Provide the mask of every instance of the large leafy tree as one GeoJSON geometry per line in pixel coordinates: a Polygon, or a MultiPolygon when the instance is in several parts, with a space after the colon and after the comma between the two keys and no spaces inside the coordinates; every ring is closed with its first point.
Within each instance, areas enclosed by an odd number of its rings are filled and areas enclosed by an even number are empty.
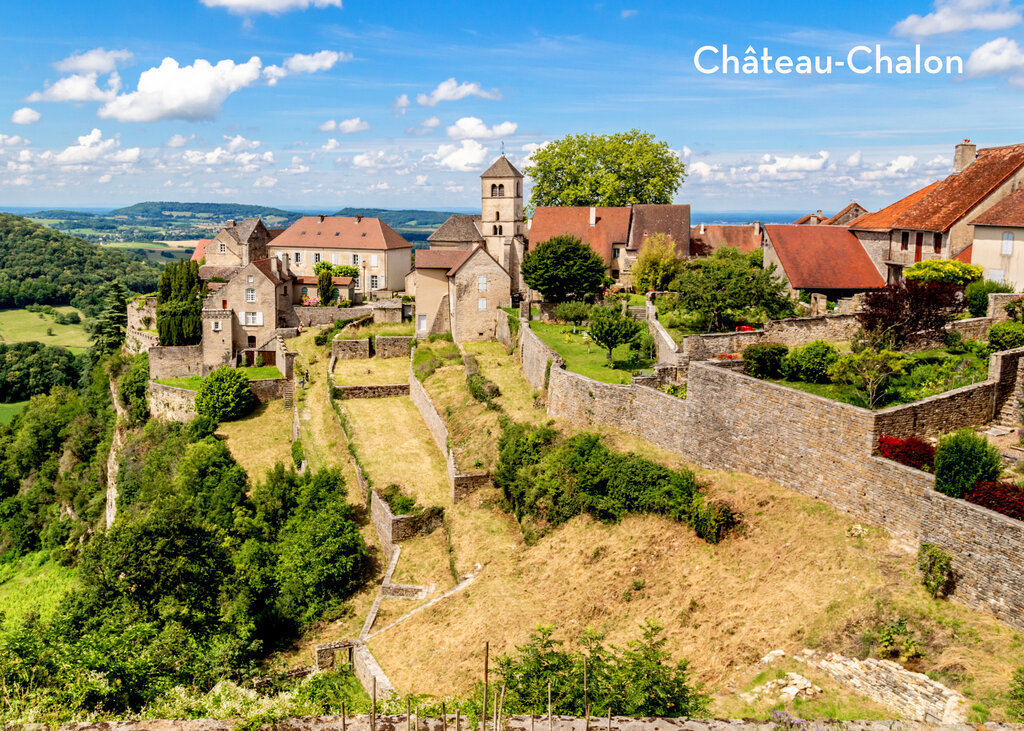
{"type": "Polygon", "coordinates": [[[886,386],[891,378],[904,373],[911,363],[910,360],[891,350],[879,350],[865,349],[860,352],[841,356],[828,368],[828,375],[833,381],[849,383],[861,392],[869,408],[874,409],[885,391],[886,386]]]}
{"type": "Polygon", "coordinates": [[[603,286],[605,279],[605,264],[601,257],[588,246],[573,236],[563,235],[554,237],[540,244],[524,256],[521,268],[523,279],[530,287],[544,295],[547,300],[561,302],[573,295],[577,298],[584,298],[594,294],[603,286]]]}
{"type": "Polygon", "coordinates": [[[198,414],[208,416],[218,422],[235,420],[247,415],[254,405],[254,401],[248,377],[240,369],[224,366],[213,371],[202,380],[195,399],[195,407],[198,414]]]}
{"type": "Polygon", "coordinates": [[[534,180],[530,203],[534,206],[622,206],[630,203],[653,204],[669,204],[685,177],[685,165],[665,141],[657,141],[652,134],[633,129],[627,132],[608,135],[570,135],[550,143],[534,152],[531,163],[523,172],[534,180]]]}
{"type": "Polygon", "coordinates": [[[899,350],[911,339],[938,339],[943,333],[945,325],[966,307],[966,301],[961,295],[961,287],[955,284],[937,281],[915,281],[911,280],[888,286],[867,294],[864,309],[857,316],[867,336],[876,346],[899,350]]]}
{"type": "Polygon", "coordinates": [[[607,360],[612,361],[613,348],[632,342],[640,333],[643,326],[632,318],[625,315],[615,307],[603,308],[593,308],[589,318],[589,333],[593,341],[607,350],[607,360]]]}
{"type": "Polygon", "coordinates": [[[668,288],[685,267],[684,261],[678,256],[674,242],[664,232],[647,237],[644,241],[632,271],[634,288],[637,292],[662,291],[668,288]]]}

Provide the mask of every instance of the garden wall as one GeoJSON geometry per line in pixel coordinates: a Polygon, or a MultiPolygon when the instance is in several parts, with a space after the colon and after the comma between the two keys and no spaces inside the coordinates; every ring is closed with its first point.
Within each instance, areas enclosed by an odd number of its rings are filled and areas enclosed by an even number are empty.
{"type": "Polygon", "coordinates": [[[332,342],[332,358],[337,359],[365,359],[370,357],[370,351],[369,338],[357,339],[345,339],[335,338],[332,342]]]}
{"type": "Polygon", "coordinates": [[[1021,293],[990,293],[988,296],[989,304],[987,314],[988,317],[996,321],[1003,321],[1009,319],[1005,311],[1005,306],[1010,302],[1021,297],[1021,293]]]}
{"type": "Polygon", "coordinates": [[[513,348],[513,342],[508,319],[511,315],[504,313],[506,316],[498,315],[496,319],[495,335],[495,339],[509,349],[513,348]]]}
{"type": "Polygon", "coordinates": [[[266,379],[254,380],[250,382],[250,388],[256,399],[260,403],[266,403],[270,401],[283,398],[286,384],[288,383],[288,379],[282,378],[276,379],[266,379]]]}
{"type": "Polygon", "coordinates": [[[564,362],[558,354],[543,343],[537,335],[531,330],[527,321],[521,320],[520,331],[520,359],[524,375],[529,384],[535,389],[545,389],[545,375],[550,361],[552,371],[557,367],[564,367],[564,362]]]}
{"type": "Polygon", "coordinates": [[[792,318],[767,322],[762,330],[701,335],[689,335],[684,338],[682,353],[693,360],[706,360],[723,353],[736,353],[751,345],[771,342],[791,347],[804,345],[816,340],[839,341],[850,341],[860,328],[856,315],[829,315],[827,316],[792,318]]]}
{"type": "Polygon", "coordinates": [[[309,306],[295,305],[294,310],[300,326],[307,327],[332,324],[336,319],[349,319],[373,315],[373,308],[369,306],[352,307],[348,308],[309,306]]]}
{"type": "Polygon", "coordinates": [[[195,408],[194,404],[196,392],[186,389],[168,386],[151,381],[148,390],[148,398],[149,410],[152,417],[174,421],[187,422],[195,416],[195,408]]]}
{"type": "Polygon", "coordinates": [[[389,385],[334,386],[333,398],[344,399],[379,398],[409,395],[409,384],[391,384],[389,385]]]}
{"type": "Polygon", "coordinates": [[[160,379],[184,377],[195,375],[203,376],[203,363],[201,345],[193,345],[191,346],[158,346],[149,350],[150,377],[154,379],[160,379]]]}
{"type": "Polygon", "coordinates": [[[426,519],[420,515],[406,515],[396,516],[386,501],[382,499],[376,490],[371,490],[371,500],[370,509],[371,521],[376,531],[386,558],[389,563],[395,550],[396,543],[421,535],[426,535],[434,531],[442,524],[444,513],[440,511],[426,519]]]}
{"type": "Polygon", "coordinates": [[[386,358],[409,357],[411,350],[411,336],[376,336],[374,340],[374,345],[375,357],[386,358]]]}

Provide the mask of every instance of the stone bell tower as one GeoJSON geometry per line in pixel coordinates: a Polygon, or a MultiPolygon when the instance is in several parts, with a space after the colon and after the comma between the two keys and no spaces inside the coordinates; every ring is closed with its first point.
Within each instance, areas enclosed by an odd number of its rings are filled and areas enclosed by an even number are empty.
{"type": "Polygon", "coordinates": [[[516,238],[522,239],[524,234],[523,225],[523,174],[502,154],[481,176],[481,212],[480,231],[484,238],[487,249],[492,257],[508,269],[510,264],[509,249],[516,238]]]}

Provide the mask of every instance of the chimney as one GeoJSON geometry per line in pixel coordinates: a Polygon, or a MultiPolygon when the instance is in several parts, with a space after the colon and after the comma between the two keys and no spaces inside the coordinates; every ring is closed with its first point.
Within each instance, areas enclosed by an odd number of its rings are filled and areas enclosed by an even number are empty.
{"type": "Polygon", "coordinates": [[[325,219],[325,214],[321,214],[318,216],[319,222],[319,223],[323,223],[325,219]]]}
{"type": "Polygon", "coordinates": [[[235,219],[231,219],[227,221],[226,226],[227,228],[233,227],[237,224],[235,219]]]}
{"type": "Polygon", "coordinates": [[[589,225],[592,227],[596,225],[596,207],[591,206],[589,210],[589,225]]]}
{"type": "Polygon", "coordinates": [[[705,234],[705,224],[702,222],[700,225],[700,234],[703,235],[705,234]]]}
{"type": "Polygon", "coordinates": [[[977,154],[977,145],[970,142],[970,139],[964,139],[962,143],[956,145],[955,150],[953,168],[953,173],[960,173],[972,164],[976,158],[977,154]]]}
{"type": "MultiPolygon", "coordinates": [[[[755,221],[753,224],[753,229],[756,235],[761,233],[761,226],[760,222],[755,221]]],[[[820,215],[820,210],[819,213],[820,215]]]]}

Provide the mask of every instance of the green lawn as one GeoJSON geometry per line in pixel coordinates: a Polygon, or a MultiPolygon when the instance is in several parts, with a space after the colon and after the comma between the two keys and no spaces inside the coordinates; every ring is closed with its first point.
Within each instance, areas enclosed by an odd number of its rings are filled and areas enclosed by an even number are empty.
{"type": "Polygon", "coordinates": [[[27,401],[19,401],[21,402],[0,403],[0,424],[4,425],[9,424],[16,414],[20,412],[23,406],[29,402],[27,401]]]}
{"type": "Polygon", "coordinates": [[[41,551],[21,557],[10,563],[0,565],[0,606],[5,616],[5,626],[9,628],[31,611],[38,611],[42,619],[49,618],[64,595],[75,586],[75,571],[49,559],[47,552],[41,551]]]}
{"type": "MultiPolygon", "coordinates": [[[[264,366],[262,367],[249,367],[240,369],[250,380],[273,379],[284,377],[276,366],[264,366]]],[[[202,381],[201,376],[188,376],[188,377],[164,379],[158,379],[157,383],[164,385],[197,391],[202,381]]]]}
{"type": "MultiPolygon", "coordinates": [[[[596,380],[608,383],[629,383],[634,367],[629,360],[630,352],[628,345],[620,346],[613,350],[613,359],[611,363],[607,360],[607,351],[583,336],[586,327],[578,327],[574,334],[572,325],[552,324],[531,322],[531,327],[544,343],[556,351],[565,360],[567,369],[596,380]]],[[[651,361],[640,360],[635,368],[648,368],[652,365],[651,361]]]]}
{"type": "MultiPolygon", "coordinates": [[[[0,310],[0,342],[10,343],[36,341],[49,345],[63,346],[78,351],[83,350],[89,346],[89,340],[83,324],[75,325],[58,325],[52,316],[45,313],[34,313],[24,309],[17,310],[0,310]],[[47,335],[49,329],[54,335],[47,335]]],[[[77,312],[84,319],[81,312],[70,306],[58,306],[55,310],[64,313],[77,312]]]]}
{"type": "Polygon", "coordinates": [[[412,321],[397,323],[372,323],[360,326],[349,326],[342,330],[338,336],[341,339],[360,339],[372,336],[407,336],[412,337],[414,333],[414,325],[412,321]]]}

